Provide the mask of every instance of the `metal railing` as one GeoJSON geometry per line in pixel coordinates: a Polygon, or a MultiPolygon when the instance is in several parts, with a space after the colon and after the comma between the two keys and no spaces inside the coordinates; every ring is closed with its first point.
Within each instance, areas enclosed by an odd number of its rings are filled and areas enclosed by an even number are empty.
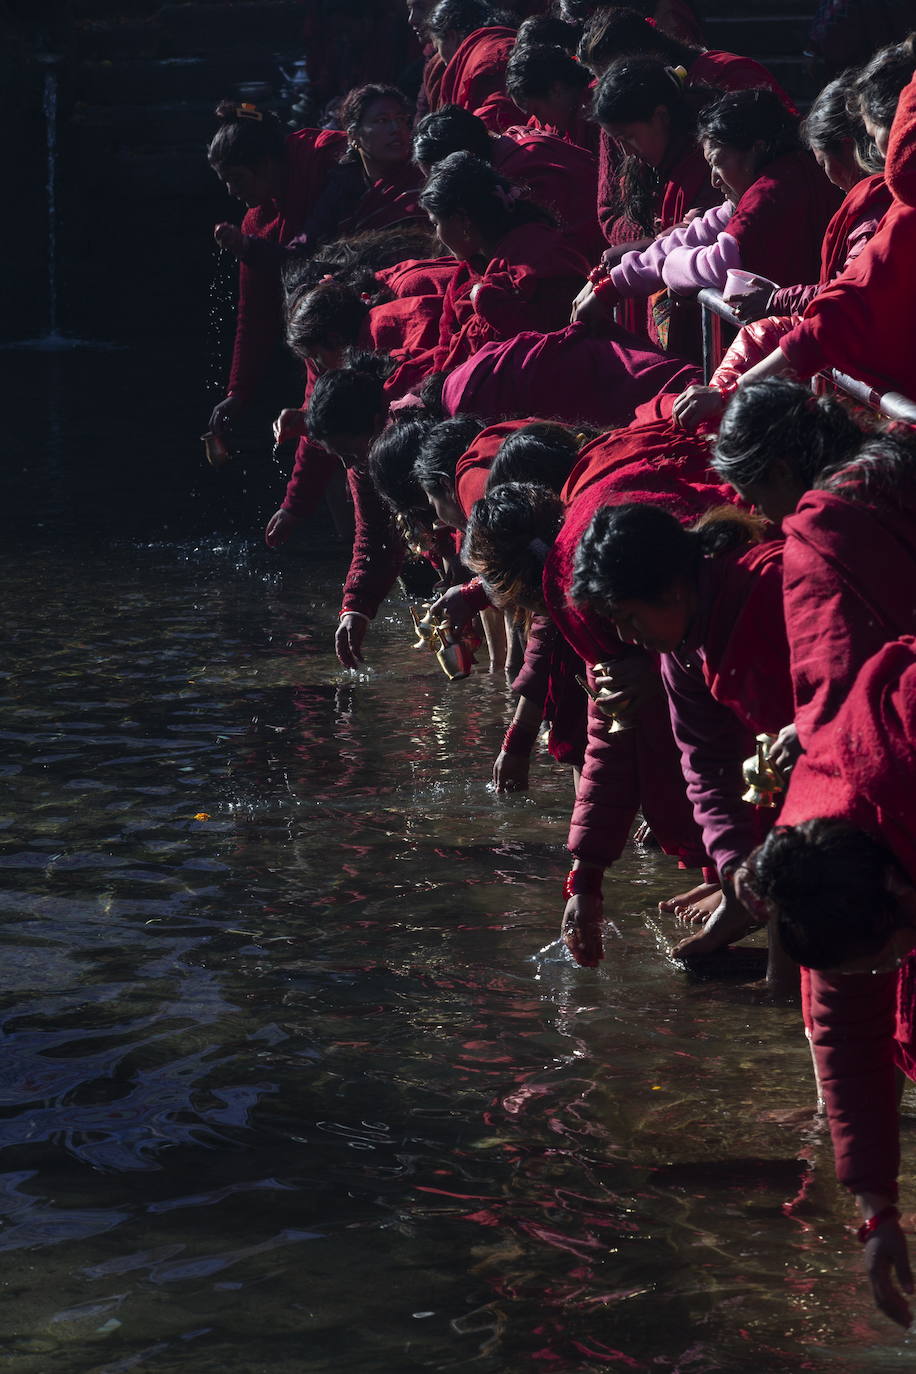
{"type": "MultiPolygon", "coordinates": [[[[879,392],[865,383],[836,369],[825,369],[820,375],[860,404],[871,407],[890,419],[916,426],[916,402],[897,392],[879,392]]],[[[720,292],[711,287],[697,293],[702,312],[703,363],[704,377],[708,382],[720,360],[719,320],[738,330],[742,327],[741,322],[724,300],[720,292]]]]}

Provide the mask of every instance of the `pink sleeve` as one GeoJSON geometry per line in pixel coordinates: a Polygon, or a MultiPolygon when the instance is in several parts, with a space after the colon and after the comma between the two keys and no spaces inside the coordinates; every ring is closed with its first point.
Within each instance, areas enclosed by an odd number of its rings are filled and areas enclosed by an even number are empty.
{"type": "Polygon", "coordinates": [[[648,296],[665,285],[665,268],[670,255],[678,251],[692,253],[703,249],[704,245],[714,244],[733,213],[733,207],[729,201],[708,210],[685,226],[679,226],[657,239],[645,251],[626,253],[610,274],[611,281],[622,296],[648,296]]]}
{"type": "Polygon", "coordinates": [[[741,266],[741,254],[739,244],[727,230],[720,233],[714,242],[703,247],[689,248],[685,246],[677,248],[669,254],[663,266],[663,282],[677,295],[687,295],[709,287],[720,289],[724,287],[728,271],[741,266]]]}

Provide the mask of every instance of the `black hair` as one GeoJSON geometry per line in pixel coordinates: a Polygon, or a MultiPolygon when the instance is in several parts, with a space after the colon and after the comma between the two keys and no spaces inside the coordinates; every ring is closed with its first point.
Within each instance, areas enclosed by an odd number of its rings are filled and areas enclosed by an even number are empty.
{"type": "MultiPolygon", "coordinates": [[[[363,122],[373,104],[381,100],[393,100],[400,104],[405,113],[411,113],[413,109],[412,101],[396,86],[384,83],[367,83],[348,92],[341,104],[338,117],[341,129],[352,135],[363,122]]],[[[343,163],[357,161],[359,157],[358,149],[350,146],[339,160],[343,163]]]]}
{"type": "Polygon", "coordinates": [[[370,307],[354,289],[334,282],[327,282],[301,293],[290,303],[287,314],[286,341],[292,352],[302,359],[311,356],[315,346],[337,348],[355,345],[370,307]]]}
{"type": "Polygon", "coordinates": [[[864,438],[855,454],[845,462],[840,457],[814,484],[817,488],[831,491],[851,501],[880,502],[891,505],[909,499],[916,474],[916,437],[909,426],[895,425],[884,431],[871,434],[864,438]]]}
{"type": "Polygon", "coordinates": [[[800,964],[815,969],[827,969],[855,957],[877,957],[901,923],[896,896],[888,888],[887,878],[898,865],[889,850],[858,828],[840,820],[812,819],[791,827],[775,827],[748,861],[748,882],[756,896],[774,907],[780,939],[787,953],[800,964]]]}
{"type": "Polygon", "coordinates": [[[587,22],[598,8],[602,8],[601,0],[559,0],[558,12],[562,20],[570,24],[580,26],[587,22]]]}
{"type": "Polygon", "coordinates": [[[287,157],[286,132],[275,116],[269,112],[259,110],[253,105],[224,100],[217,105],[214,113],[220,121],[220,126],[210,142],[208,149],[208,160],[214,169],[233,167],[257,168],[271,161],[283,162],[287,157]]]}
{"type": "Polygon", "coordinates": [[[282,261],[281,274],[287,302],[330,277],[341,285],[353,287],[357,292],[372,295],[374,304],[390,296],[375,275],[376,271],[395,266],[409,259],[424,259],[434,255],[436,239],[429,228],[417,224],[408,226],[403,225],[367,232],[321,245],[313,255],[290,253],[282,261]]]}
{"type": "Polygon", "coordinates": [[[443,37],[451,31],[465,36],[479,29],[498,26],[516,28],[518,21],[517,15],[488,3],[484,0],[439,0],[426,20],[426,31],[433,37],[443,37]]]}
{"type": "Polygon", "coordinates": [[[511,193],[520,189],[499,174],[487,163],[466,152],[455,152],[446,157],[434,167],[419,197],[420,206],[440,219],[463,212],[484,238],[493,243],[516,226],[534,222],[555,225],[556,220],[550,212],[522,195],[513,199],[511,193]]]}
{"type": "Polygon", "coordinates": [[[865,129],[857,101],[851,100],[857,71],[849,69],[828,83],[817,95],[800,127],[802,139],[811,150],[839,154],[851,146],[861,168],[868,172],[882,171],[883,162],[871,138],[865,129]]]}
{"type": "Polygon", "coordinates": [[[369,473],[376,487],[395,513],[406,514],[424,508],[429,509],[427,500],[414,475],[414,464],[423,441],[434,421],[428,418],[413,418],[388,425],[374,442],[369,454],[369,473]]]}
{"type": "Polygon", "coordinates": [[[557,82],[585,93],[590,84],[590,76],[587,70],[562,47],[542,45],[516,46],[510,57],[505,76],[505,88],[508,95],[520,104],[528,97],[543,98],[547,96],[552,86],[557,82]]]}
{"type": "Polygon", "coordinates": [[[337,435],[363,435],[373,432],[380,417],[388,411],[388,403],[383,384],[384,363],[391,361],[380,357],[377,368],[372,355],[358,358],[359,365],[328,371],[317,378],[310,398],[307,415],[307,428],[310,437],[320,443],[337,435]]]}
{"type": "Polygon", "coordinates": [[[606,615],[612,605],[632,599],[658,603],[678,581],[694,579],[704,556],[723,554],[757,541],[760,527],[732,507],[711,512],[692,529],[686,529],[674,515],[656,505],[626,503],[600,508],[593,517],[576,550],[571,595],[572,602],[588,604],[606,615]]]}
{"type": "Polygon", "coordinates": [[[493,139],[486,126],[481,119],[465,108],[455,105],[446,105],[423,117],[416,125],[413,137],[413,158],[415,162],[431,169],[451,153],[465,151],[486,162],[491,160],[493,139]]]}
{"type": "MultiPolygon", "coordinates": [[[[639,56],[619,59],[611,64],[598,83],[593,97],[592,116],[604,126],[650,121],[659,105],[668,110],[672,143],[695,139],[697,122],[701,111],[718,94],[709,87],[700,85],[685,87],[678,75],[657,58],[639,56]]],[[[617,206],[618,211],[645,233],[655,233],[655,215],[663,181],[658,168],[651,167],[636,156],[628,155],[622,164],[618,183],[617,206]]]]}
{"type": "Polygon", "coordinates": [[[586,21],[578,49],[578,59],[588,67],[604,69],[620,57],[642,55],[654,56],[671,66],[682,66],[688,69],[702,51],[699,47],[682,42],[649,22],[647,18],[630,7],[599,6],[586,21]]]}
{"type": "Polygon", "coordinates": [[[434,418],[438,420],[450,418],[446,413],[443,405],[442,394],[445,381],[448,374],[441,370],[428,373],[419,386],[415,388],[414,394],[419,404],[434,418]]]}
{"type": "Polygon", "coordinates": [[[879,50],[856,76],[851,99],[855,100],[862,115],[878,128],[891,128],[901,93],[912,79],[916,65],[916,34],[910,34],[903,42],[889,45],[879,50]]]}
{"type": "Polygon", "coordinates": [[[546,45],[559,47],[571,54],[576,52],[582,26],[575,23],[570,23],[555,14],[546,13],[532,15],[522,21],[518,29],[514,52],[523,46],[546,45]]]}
{"type": "Polygon", "coordinates": [[[530,483],[506,482],[489,492],[472,506],[462,551],[462,562],[481,577],[494,605],[510,610],[522,610],[535,614],[544,614],[546,610],[542,589],[544,560],[563,522],[564,508],[556,493],[548,488],[530,483]]]}
{"type": "Polygon", "coordinates": [[[454,488],[457,463],[484,427],[484,422],[475,416],[459,414],[453,417],[440,421],[426,435],[419,449],[414,466],[414,472],[419,485],[428,493],[446,493],[454,488]]]}
{"type": "Polygon", "coordinates": [[[559,493],[577,459],[581,443],[585,436],[560,423],[547,421],[538,421],[522,427],[509,434],[499,446],[491,465],[486,487],[487,493],[505,482],[523,482],[546,487],[559,493]]]}
{"type": "Polygon", "coordinates": [[[737,390],[726,409],[714,445],[712,467],[727,482],[739,489],[763,481],[775,461],[783,460],[800,483],[808,488],[825,469],[852,456],[862,443],[863,432],[847,408],[834,396],[815,397],[807,387],[784,378],[773,377],[737,390]]]}
{"type": "Polygon", "coordinates": [[[759,170],[782,155],[798,150],[801,146],[798,117],[790,112],[776,93],[766,86],[724,93],[702,111],[697,124],[697,137],[718,146],[734,147],[742,151],[750,151],[757,142],[763,145],[757,163],[759,170]]]}

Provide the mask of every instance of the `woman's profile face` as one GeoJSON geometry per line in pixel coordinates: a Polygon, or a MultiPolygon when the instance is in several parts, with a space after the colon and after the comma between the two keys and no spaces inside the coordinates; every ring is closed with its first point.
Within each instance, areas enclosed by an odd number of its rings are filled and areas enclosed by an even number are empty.
{"type": "Polygon", "coordinates": [[[233,165],[229,166],[214,166],[213,170],[224,185],[230,196],[243,202],[247,208],[254,208],[265,204],[273,198],[274,180],[270,162],[254,166],[233,165]]]}
{"type": "Polygon", "coordinates": [[[614,623],[618,635],[623,642],[633,644],[655,653],[673,653],[687,636],[690,618],[688,599],[680,586],[674,586],[657,601],[648,601],[634,598],[611,604],[604,612],[614,623]]]}
{"type": "Polygon", "coordinates": [[[459,211],[449,215],[436,215],[428,210],[430,222],[441,243],[456,258],[461,261],[466,261],[474,257],[481,251],[483,246],[481,237],[471,222],[468,215],[459,211]]]}
{"type": "Polygon", "coordinates": [[[727,144],[717,144],[705,139],[702,146],[705,158],[710,169],[712,185],[735,204],[757,179],[760,158],[762,149],[760,143],[755,143],[750,149],[742,150],[727,144]]]}
{"type": "Polygon", "coordinates": [[[670,140],[670,115],[666,106],[659,105],[648,120],[642,120],[604,125],[609,135],[619,143],[625,152],[654,167],[660,166],[665,158],[670,140]]]}

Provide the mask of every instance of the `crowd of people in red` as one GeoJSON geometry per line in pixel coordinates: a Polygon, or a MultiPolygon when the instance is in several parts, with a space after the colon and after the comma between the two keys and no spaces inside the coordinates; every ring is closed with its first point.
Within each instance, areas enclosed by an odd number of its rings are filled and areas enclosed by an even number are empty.
{"type": "Polygon", "coordinates": [[[688,0],[664,0],[644,11],[571,0],[497,8],[486,0],[406,0],[426,62],[416,104],[392,84],[363,82],[341,102],[338,129],[289,132],[252,105],[222,104],[210,166],[247,209],[241,225],[217,225],[216,241],[240,260],[237,328],[227,391],[210,424],[225,442],[267,378],[281,342],[302,362],[304,396],[277,417],[275,439],[298,441],[285,501],[266,526],[267,544],[281,546],[319,505],[343,464],[356,526],[334,647],[343,667],[360,669],[370,626],[409,557],[427,558],[441,578],[431,615],[459,639],[480,617],[494,671],[507,671],[518,702],[492,773],[497,791],[527,788],[531,753],[544,730],[551,755],[573,771],[562,940],[583,967],[604,958],[602,877],[638,831],[703,880],[661,905],[686,930],[676,955],[700,966],[756,928],[767,928],[771,995],[798,994],[840,1179],[857,1195],[868,1275],[880,1310],[907,1326],[913,1282],[897,1205],[899,1092],[916,1058],[916,434],[840,397],[828,374],[836,368],[882,393],[916,397],[916,352],[906,344],[916,272],[916,34],[885,45],[827,83],[803,119],[769,72],[744,56],[707,50],[688,0]],[[719,289],[744,323],[711,376],[704,378],[698,292],[719,289]],[[757,761],[774,783],[767,808],[746,797],[742,766],[764,735],[757,761]]]}

